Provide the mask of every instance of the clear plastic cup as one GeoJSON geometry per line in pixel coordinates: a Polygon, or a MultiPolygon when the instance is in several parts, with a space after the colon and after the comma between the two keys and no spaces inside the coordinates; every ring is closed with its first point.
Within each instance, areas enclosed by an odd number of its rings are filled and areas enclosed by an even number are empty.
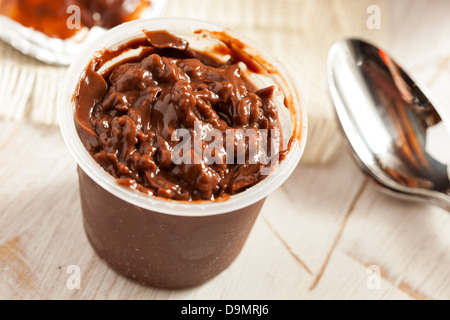
{"type": "Polygon", "coordinates": [[[197,37],[194,32],[200,29],[211,31],[224,31],[224,27],[196,20],[164,18],[136,20],[111,29],[99,39],[87,46],[70,67],[62,84],[58,102],[60,126],[64,140],[78,165],[79,184],[85,230],[91,244],[100,257],[118,272],[141,283],[163,288],[178,288],[196,286],[212,278],[228,267],[235,259],[242,248],[267,196],[280,186],[296,168],[305,147],[307,127],[306,111],[301,102],[293,81],[285,68],[266,49],[240,34],[226,30],[227,34],[245,44],[245,50],[266,70],[265,79],[257,80],[264,82],[271,81],[278,86],[279,116],[285,141],[292,135],[293,141],[289,151],[273,172],[255,186],[221,201],[205,201],[183,202],[146,195],[118,185],[115,179],[100,166],[86,150],[79,137],[75,126],[73,97],[82,73],[96,52],[105,48],[113,48],[143,35],[142,30],[166,30],[180,37],[185,37],[194,48],[197,37]]]}

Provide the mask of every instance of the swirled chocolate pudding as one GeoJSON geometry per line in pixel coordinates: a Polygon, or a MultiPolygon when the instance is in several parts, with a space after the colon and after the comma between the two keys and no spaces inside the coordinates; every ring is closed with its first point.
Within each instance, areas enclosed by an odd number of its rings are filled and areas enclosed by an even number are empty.
{"type": "Polygon", "coordinates": [[[277,157],[281,155],[274,146],[281,143],[281,133],[277,107],[273,97],[275,88],[270,86],[257,89],[242,70],[257,72],[261,71],[238,51],[238,45],[226,44],[228,61],[224,61],[206,53],[192,49],[187,41],[165,31],[144,31],[145,38],[135,40],[112,50],[105,50],[97,54],[86,69],[80,80],[77,92],[74,97],[76,108],[75,121],[78,133],[84,145],[94,159],[122,185],[148,194],[175,200],[216,200],[241,192],[263,180],[267,175],[262,172],[271,165],[259,159],[260,152],[252,153],[253,147],[261,141],[246,133],[252,132],[259,139],[264,131],[269,151],[277,157]],[[100,68],[107,61],[137,47],[141,50],[139,54],[114,63],[101,73],[100,68]]]}

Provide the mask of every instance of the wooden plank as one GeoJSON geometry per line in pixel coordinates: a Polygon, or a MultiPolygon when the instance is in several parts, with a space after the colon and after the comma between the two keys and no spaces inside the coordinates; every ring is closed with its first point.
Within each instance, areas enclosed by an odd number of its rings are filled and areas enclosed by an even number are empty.
{"type": "Polygon", "coordinates": [[[312,167],[300,165],[286,183],[270,197],[263,210],[263,214],[274,228],[294,251],[315,274],[320,269],[334,239],[355,195],[363,182],[363,177],[348,155],[344,152],[339,152],[334,162],[326,166],[312,167]]]}
{"type": "Polygon", "coordinates": [[[367,285],[369,278],[372,274],[368,272],[367,266],[362,264],[358,261],[356,261],[342,251],[337,249],[331,257],[327,268],[321,280],[315,289],[307,297],[311,299],[411,299],[411,297],[400,290],[382,275],[381,276],[379,288],[373,287],[367,285]]]}
{"type": "Polygon", "coordinates": [[[339,249],[364,265],[378,265],[387,280],[391,282],[414,298],[423,299],[450,299],[450,270],[448,266],[450,262],[450,216],[446,211],[437,207],[399,200],[380,193],[371,185],[357,206],[347,226],[340,243],[339,249]]]}
{"type": "Polygon", "coordinates": [[[0,153],[5,146],[5,145],[9,143],[10,141],[14,140],[14,135],[16,131],[20,130],[20,126],[26,121],[1,121],[0,128],[0,153]]]}

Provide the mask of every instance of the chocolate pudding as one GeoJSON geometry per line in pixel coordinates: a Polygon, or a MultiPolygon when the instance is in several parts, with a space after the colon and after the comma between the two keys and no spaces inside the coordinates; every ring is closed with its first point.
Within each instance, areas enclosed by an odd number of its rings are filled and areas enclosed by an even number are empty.
{"type": "MultiPolygon", "coordinates": [[[[232,45],[225,48],[229,57],[228,61],[221,61],[217,58],[190,48],[188,42],[165,31],[144,31],[145,37],[127,43],[113,50],[106,50],[96,55],[82,76],[74,100],[76,106],[75,119],[78,133],[84,145],[94,159],[122,185],[147,194],[174,200],[220,200],[244,191],[267,177],[263,170],[269,168],[271,164],[253,156],[250,150],[256,150],[262,132],[267,133],[267,143],[269,147],[282,143],[277,108],[273,99],[274,87],[257,88],[244,74],[243,69],[248,69],[252,72],[261,72],[232,45]],[[105,62],[127,51],[138,48],[142,51],[139,55],[117,63],[102,72],[96,72],[105,62]],[[199,140],[199,135],[215,133],[214,138],[209,141],[199,140]],[[178,154],[182,148],[184,161],[174,161],[174,152],[178,154]],[[184,129],[184,139],[178,137],[175,130],[184,129]],[[243,161],[238,161],[239,147],[243,147],[243,161]],[[211,151],[211,145],[217,147],[211,151]]],[[[272,159],[281,155],[275,153],[272,159]]]]}
{"type": "Polygon", "coordinates": [[[85,232],[93,248],[104,261],[121,274],[140,283],[163,288],[179,288],[196,286],[216,276],[230,265],[241,251],[267,196],[282,184],[296,167],[303,151],[306,134],[305,112],[289,74],[271,54],[248,39],[213,24],[191,20],[166,18],[136,20],[107,31],[102,38],[86,47],[69,69],[62,86],[58,105],[62,135],[78,165],[79,186],[85,232]],[[160,31],[162,25],[170,31],[160,31]]]}
{"type": "Polygon", "coordinates": [[[80,15],[79,16],[80,27],[85,27],[90,28],[97,26],[108,29],[118,25],[124,22],[133,20],[139,18],[142,11],[150,5],[150,0],[47,0],[2,0],[0,3],[0,14],[7,16],[23,25],[44,33],[50,37],[65,39],[69,38],[75,35],[80,29],[71,29],[67,27],[68,20],[71,21],[71,16],[76,13],[71,6],[78,6],[80,15]]]}

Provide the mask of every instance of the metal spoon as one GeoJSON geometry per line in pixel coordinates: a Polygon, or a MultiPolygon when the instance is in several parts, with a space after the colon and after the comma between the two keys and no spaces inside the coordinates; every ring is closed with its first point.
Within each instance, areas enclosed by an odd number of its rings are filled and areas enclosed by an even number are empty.
{"type": "Polygon", "coordinates": [[[408,75],[382,50],[361,40],[347,39],[336,42],[330,50],[328,60],[328,83],[341,131],[352,155],[364,173],[376,181],[378,185],[391,194],[405,198],[434,203],[450,211],[450,183],[447,165],[450,159],[443,159],[450,154],[450,137],[440,114],[424,93],[408,75]]]}

